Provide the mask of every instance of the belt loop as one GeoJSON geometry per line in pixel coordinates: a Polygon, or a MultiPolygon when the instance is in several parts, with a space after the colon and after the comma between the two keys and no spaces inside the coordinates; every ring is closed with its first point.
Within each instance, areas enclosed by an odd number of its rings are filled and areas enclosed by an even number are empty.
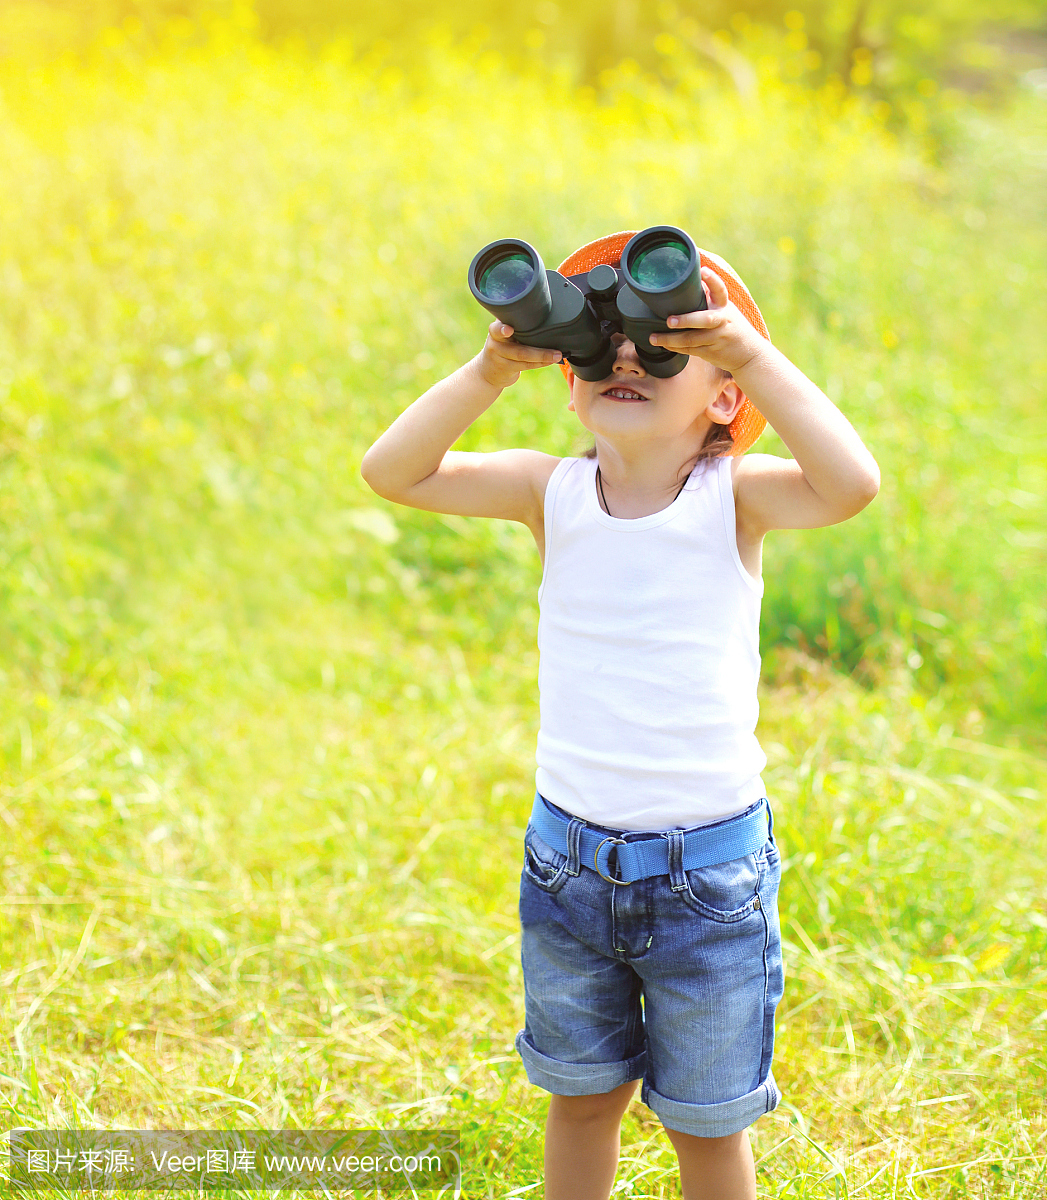
{"type": "Polygon", "coordinates": [[[684,843],[684,835],[682,830],[671,830],[664,833],[668,844],[668,860],[671,889],[674,893],[684,890],[688,887],[683,865],[684,843]]]}
{"type": "Polygon", "coordinates": [[[569,822],[566,834],[568,860],[566,866],[566,874],[576,878],[580,873],[580,845],[581,835],[585,824],[581,819],[574,818],[569,822]]]}

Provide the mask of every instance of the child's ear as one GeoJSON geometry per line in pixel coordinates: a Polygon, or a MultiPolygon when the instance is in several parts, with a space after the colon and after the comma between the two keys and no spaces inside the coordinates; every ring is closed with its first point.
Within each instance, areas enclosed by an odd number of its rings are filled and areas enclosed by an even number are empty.
{"type": "Polygon", "coordinates": [[[706,413],[715,423],[727,425],[731,423],[746,400],[746,396],[737,383],[732,379],[724,380],[716,397],[708,407],[706,413]]]}
{"type": "Polygon", "coordinates": [[[569,411],[575,411],[575,408],[573,398],[573,389],[575,378],[573,372],[568,379],[568,384],[571,397],[567,407],[569,411]]]}

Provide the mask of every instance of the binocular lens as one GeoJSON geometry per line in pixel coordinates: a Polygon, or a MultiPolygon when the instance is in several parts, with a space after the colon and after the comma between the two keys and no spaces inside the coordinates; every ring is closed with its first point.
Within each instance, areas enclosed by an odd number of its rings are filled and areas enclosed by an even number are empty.
{"type": "Polygon", "coordinates": [[[643,287],[653,289],[661,289],[672,286],[683,279],[690,265],[691,257],[688,248],[681,242],[673,240],[642,249],[633,257],[629,265],[631,274],[635,281],[643,287]]]}
{"type": "Polygon", "coordinates": [[[528,256],[518,252],[511,253],[500,259],[484,270],[478,284],[479,289],[486,299],[500,303],[505,303],[523,294],[531,283],[534,276],[534,268],[528,256]]]}

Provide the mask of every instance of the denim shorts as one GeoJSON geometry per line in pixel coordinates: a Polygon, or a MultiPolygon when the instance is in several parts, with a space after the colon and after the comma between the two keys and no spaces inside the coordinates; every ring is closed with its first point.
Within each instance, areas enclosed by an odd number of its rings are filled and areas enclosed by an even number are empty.
{"type": "MultiPolygon", "coordinates": [[[[616,885],[573,857],[550,848],[528,825],[520,896],[526,1025],[515,1041],[531,1082],[558,1096],[604,1094],[632,1080],[643,1079],[642,1099],[669,1129],[706,1138],[737,1133],[777,1106],[781,1096],[771,1073],[775,1009],[782,995],[783,977],[777,903],[781,858],[772,834],[757,852],[711,867],[684,871],[680,857],[670,850],[670,873],[616,885]]],[[[649,836],[589,825],[594,830],[628,839],[649,836]]]]}

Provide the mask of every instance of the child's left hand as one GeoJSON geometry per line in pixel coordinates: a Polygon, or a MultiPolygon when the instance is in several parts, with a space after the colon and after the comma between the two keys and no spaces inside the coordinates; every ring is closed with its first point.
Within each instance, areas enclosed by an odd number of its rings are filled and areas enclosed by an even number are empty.
{"type": "Polygon", "coordinates": [[[676,352],[699,356],[718,368],[734,373],[742,369],[769,344],[730,300],[725,283],[715,271],[708,267],[702,267],[701,274],[707,297],[708,309],[669,317],[667,323],[673,332],[650,335],[650,343],[676,352]]]}

